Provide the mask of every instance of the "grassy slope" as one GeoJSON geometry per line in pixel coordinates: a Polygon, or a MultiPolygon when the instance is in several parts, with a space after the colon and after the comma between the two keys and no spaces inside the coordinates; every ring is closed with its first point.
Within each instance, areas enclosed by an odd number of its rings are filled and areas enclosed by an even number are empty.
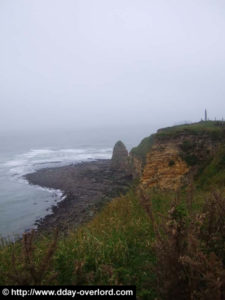
{"type": "MultiPolygon", "coordinates": [[[[155,275],[154,268],[156,259],[152,248],[152,244],[154,237],[152,223],[142,206],[139,197],[131,191],[126,195],[115,199],[110,203],[89,223],[76,231],[72,231],[65,237],[60,237],[55,251],[46,274],[40,284],[57,284],[61,285],[76,284],[109,284],[136,285],[140,299],[152,299],[156,296],[155,285],[155,275]]],[[[18,242],[14,245],[5,246],[0,248],[0,284],[18,284],[17,280],[9,276],[17,271],[20,279],[24,276],[25,280],[31,284],[35,282],[23,262],[23,257],[22,242],[18,242]],[[16,258],[14,263],[12,259],[12,252],[16,258]]],[[[149,191],[149,197],[152,202],[152,211],[160,223],[163,220],[162,215],[166,215],[171,203],[175,198],[175,194],[166,192],[149,191]],[[160,217],[156,216],[160,213],[160,217]]],[[[38,271],[41,262],[45,259],[48,247],[52,240],[52,236],[44,236],[35,241],[35,249],[32,253],[34,264],[38,271]]],[[[193,210],[199,210],[204,200],[205,194],[198,192],[195,196],[193,210]]],[[[185,207],[187,195],[183,190],[181,197],[185,207]]]]}
{"type": "Polygon", "coordinates": [[[199,171],[199,172],[196,177],[196,183],[199,188],[207,190],[218,187],[224,187],[225,185],[225,147],[221,146],[217,153],[215,153],[214,157],[205,163],[199,171]]]}
{"type": "Polygon", "coordinates": [[[133,148],[131,151],[131,154],[135,156],[142,161],[143,165],[145,163],[146,155],[151,148],[154,142],[154,136],[156,135],[151,135],[151,136],[144,138],[138,146],[133,148]]]}
{"type": "MultiPolygon", "coordinates": [[[[72,231],[65,237],[60,238],[49,269],[41,284],[60,284],[64,285],[73,284],[136,284],[140,293],[144,294],[148,293],[153,295],[155,291],[147,290],[148,285],[154,280],[154,276],[149,272],[149,268],[154,259],[150,246],[153,237],[151,225],[143,209],[139,204],[135,195],[132,191],[125,196],[115,199],[110,203],[88,224],[76,231],[72,231]],[[58,274],[52,279],[52,274],[58,274]]],[[[14,278],[10,278],[7,274],[14,274],[16,269],[21,277],[23,273],[26,281],[33,283],[33,278],[26,270],[23,263],[23,256],[22,243],[18,242],[14,245],[5,246],[0,248],[0,285],[17,283],[14,278]],[[15,253],[16,262],[12,262],[12,253],[15,253]]],[[[34,263],[37,268],[46,256],[47,249],[52,239],[52,236],[39,238],[35,243],[34,263]]]]}

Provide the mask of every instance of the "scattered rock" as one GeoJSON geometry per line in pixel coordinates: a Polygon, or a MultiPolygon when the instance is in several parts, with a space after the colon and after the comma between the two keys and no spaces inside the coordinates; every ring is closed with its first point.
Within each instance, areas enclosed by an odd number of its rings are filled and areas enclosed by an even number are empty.
{"type": "MultiPolygon", "coordinates": [[[[55,189],[59,189],[64,192],[65,199],[56,203],[49,210],[49,214],[43,219],[37,222],[39,232],[50,231],[58,226],[61,231],[67,231],[69,227],[76,227],[92,218],[96,211],[112,198],[127,191],[132,178],[126,175],[124,169],[111,169],[111,160],[97,160],[99,161],[81,163],[76,165],[72,165],[61,167],[41,169],[31,174],[25,175],[25,178],[32,184],[55,189]]],[[[124,145],[125,150],[121,155],[125,158],[126,149],[124,145]]]]}

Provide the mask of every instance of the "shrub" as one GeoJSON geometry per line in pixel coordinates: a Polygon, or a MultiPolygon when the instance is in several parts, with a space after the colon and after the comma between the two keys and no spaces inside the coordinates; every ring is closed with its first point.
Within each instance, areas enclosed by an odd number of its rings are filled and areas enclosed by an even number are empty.
{"type": "Polygon", "coordinates": [[[170,160],[168,164],[169,167],[171,167],[175,165],[175,164],[174,160],[170,160]]]}
{"type": "Polygon", "coordinates": [[[155,252],[157,259],[156,270],[158,285],[158,291],[162,299],[225,299],[225,226],[225,198],[218,194],[214,194],[207,200],[202,212],[193,216],[188,215],[181,203],[174,203],[168,213],[166,220],[160,224],[154,226],[156,235],[156,239],[154,245],[155,252]]]}
{"type": "Polygon", "coordinates": [[[193,149],[195,145],[191,142],[188,140],[187,140],[183,141],[183,142],[180,146],[180,147],[183,152],[187,152],[193,149]]]}
{"type": "Polygon", "coordinates": [[[41,256],[39,248],[35,246],[34,242],[35,233],[34,231],[24,234],[23,237],[22,246],[16,254],[14,247],[12,248],[11,261],[8,271],[3,275],[6,277],[7,281],[17,285],[40,285],[46,282],[52,282],[57,274],[51,271],[52,263],[52,258],[56,250],[57,241],[58,237],[58,231],[56,231],[54,237],[46,248],[44,253],[41,256]],[[36,258],[38,254],[38,259],[36,258]]]}

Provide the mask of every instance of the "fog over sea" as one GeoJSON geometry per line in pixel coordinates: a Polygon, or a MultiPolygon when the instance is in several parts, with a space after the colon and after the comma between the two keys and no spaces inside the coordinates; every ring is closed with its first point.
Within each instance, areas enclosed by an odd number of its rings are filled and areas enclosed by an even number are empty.
{"type": "Polygon", "coordinates": [[[60,166],[99,159],[107,159],[111,158],[113,146],[117,140],[121,139],[126,145],[128,150],[137,145],[144,136],[152,133],[146,128],[109,128],[105,129],[62,130],[26,133],[0,133],[0,138],[1,142],[0,147],[0,236],[13,238],[19,236],[24,232],[35,227],[35,221],[52,212],[50,208],[64,197],[60,190],[52,190],[30,185],[23,179],[23,175],[27,174],[39,169],[49,167],[60,166]]]}

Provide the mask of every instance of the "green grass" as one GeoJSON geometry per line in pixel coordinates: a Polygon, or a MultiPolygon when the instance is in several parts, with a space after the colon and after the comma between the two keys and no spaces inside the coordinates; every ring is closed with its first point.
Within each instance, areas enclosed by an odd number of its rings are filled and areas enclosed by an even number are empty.
{"type": "Polygon", "coordinates": [[[154,142],[154,139],[155,135],[151,135],[151,136],[144,138],[138,146],[133,148],[131,151],[131,154],[137,157],[141,160],[144,165],[145,161],[147,152],[148,153],[152,146],[154,142]]]}
{"type": "MultiPolygon", "coordinates": [[[[147,299],[151,299],[155,294],[154,289],[148,289],[154,280],[154,273],[150,270],[155,258],[150,246],[153,237],[151,224],[145,212],[138,202],[137,198],[132,191],[125,196],[115,199],[104,208],[91,222],[77,230],[72,231],[66,236],[60,237],[48,271],[42,284],[57,284],[61,285],[78,284],[99,284],[103,285],[108,284],[137,285],[138,293],[147,299]],[[54,273],[57,277],[50,279],[54,273]]],[[[14,245],[2,246],[0,249],[0,284],[14,284],[16,282],[6,275],[14,273],[14,268],[21,273],[25,272],[22,262],[23,258],[22,243],[17,241],[14,245]],[[12,261],[12,253],[14,252],[17,258],[15,267],[12,261]]],[[[38,266],[45,256],[49,244],[52,239],[52,236],[44,236],[35,241],[34,264],[38,266]]]]}
{"type": "MultiPolygon", "coordinates": [[[[79,284],[83,285],[136,285],[140,299],[153,299],[156,297],[155,284],[156,275],[154,270],[156,261],[155,255],[152,246],[155,237],[153,232],[152,223],[149,218],[139,199],[132,190],[126,195],[115,199],[104,207],[100,213],[90,222],[77,230],[72,230],[65,236],[59,238],[57,247],[52,258],[47,272],[41,284],[54,285],[75,285],[79,284]]],[[[16,284],[15,280],[10,278],[7,274],[14,274],[15,268],[20,275],[26,272],[23,263],[23,253],[21,240],[13,244],[5,245],[0,248],[0,285],[12,284],[16,284]],[[16,259],[14,263],[12,257],[13,252],[16,259]]],[[[151,208],[157,222],[164,222],[163,216],[166,216],[171,204],[178,196],[173,192],[165,192],[154,190],[150,190],[146,192],[152,204],[151,208]]],[[[53,238],[51,235],[39,237],[34,243],[33,259],[34,265],[38,267],[45,258],[48,247],[53,238]]],[[[192,210],[198,211],[204,201],[205,193],[200,192],[196,192],[193,202],[192,210]]],[[[187,201],[187,194],[184,189],[179,195],[181,199],[181,211],[188,212],[187,201]]]]}
{"type": "Polygon", "coordinates": [[[225,150],[224,146],[220,146],[222,147],[216,152],[214,156],[207,161],[205,163],[199,171],[196,177],[196,184],[201,188],[209,190],[210,189],[223,186],[224,188],[225,184],[225,150]]]}
{"type": "Polygon", "coordinates": [[[186,133],[195,135],[210,134],[211,136],[216,138],[220,136],[221,132],[224,131],[225,127],[225,122],[223,121],[201,121],[201,122],[189,124],[185,124],[171,127],[169,127],[158,130],[157,135],[158,137],[171,136],[175,136],[180,134],[184,134],[186,133]]]}

